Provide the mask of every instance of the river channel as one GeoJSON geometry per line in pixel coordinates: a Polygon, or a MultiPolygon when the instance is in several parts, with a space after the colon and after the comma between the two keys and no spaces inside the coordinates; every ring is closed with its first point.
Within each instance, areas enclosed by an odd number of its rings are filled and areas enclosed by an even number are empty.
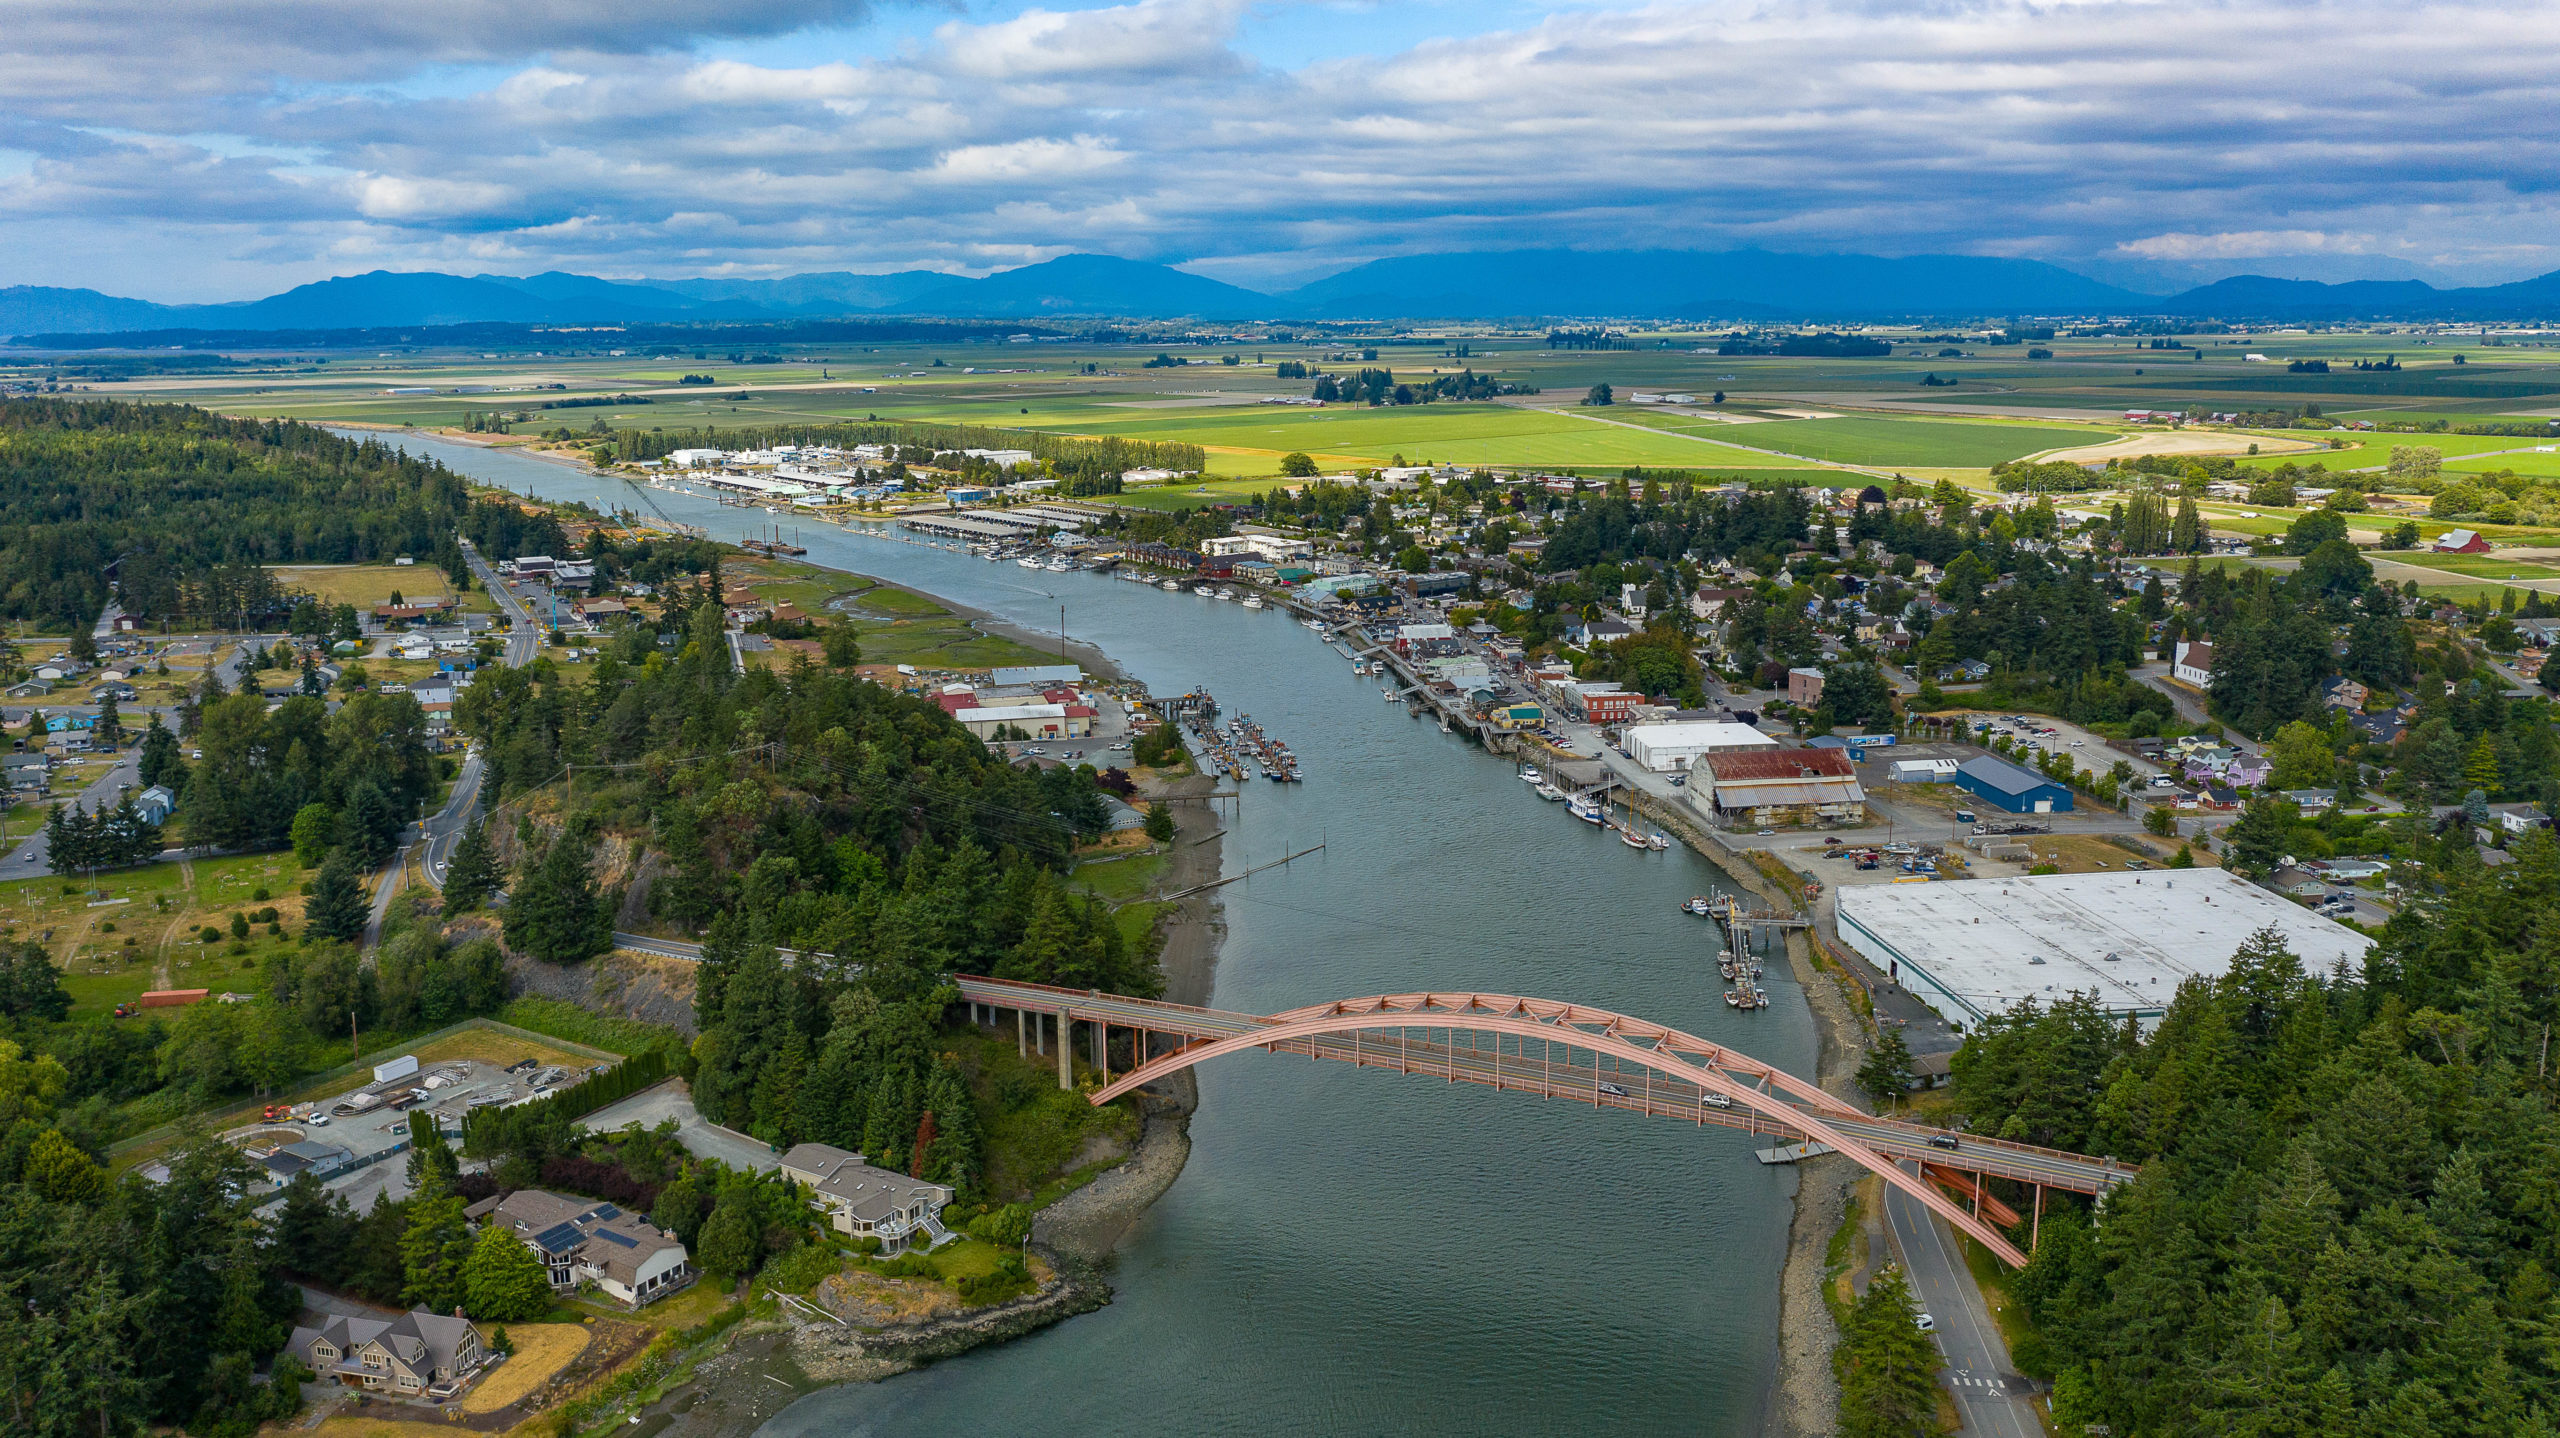
{"type": "MultiPolygon", "coordinates": [[[[1112,1305],[1031,1336],[889,1380],[814,1392],[767,1423],[769,1435],[1192,1435],[1746,1434],[1761,1430],[1776,1364],[1779,1278],[1796,1176],[1756,1163],[1745,1135],[1300,1059],[1248,1053],[1203,1068],[1189,1167],[1124,1241],[1111,1269],[1112,1305]]],[[[1084,573],[1051,574],[804,519],[795,529],[812,562],[887,578],[1040,632],[1066,628],[1159,694],[1204,687],[1294,748],[1305,783],[1248,782],[1222,847],[1229,875],[1320,841],[1324,852],[1222,889],[1227,928],[1211,1003],[1261,1013],[1342,997],[1437,988],[1562,998],[1663,1021],[1810,1075],[1817,1043],[1805,1003],[1782,963],[1771,967],[1772,1008],[1740,1015],[1722,1005],[1712,928],[1676,905],[1729,882],[1693,852],[1639,853],[1540,799],[1500,760],[1413,718],[1291,616],[1084,573]]],[[[638,490],[527,456],[405,435],[398,442],[476,478],[540,497],[647,511],[638,490]]],[[[727,540],[791,519],[652,490],[665,512],[727,540]]]]}

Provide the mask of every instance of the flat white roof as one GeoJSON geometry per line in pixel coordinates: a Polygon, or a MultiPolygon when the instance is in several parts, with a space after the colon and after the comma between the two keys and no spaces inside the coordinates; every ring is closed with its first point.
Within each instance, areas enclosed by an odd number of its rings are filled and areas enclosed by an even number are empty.
{"type": "Polygon", "coordinates": [[[1845,886],[1836,891],[1840,937],[1951,1021],[1968,1024],[2031,997],[2049,1005],[2075,992],[2094,993],[2109,1012],[2156,1016],[2189,976],[2220,977],[2250,935],[2272,924],[2308,972],[2325,973],[2342,960],[2354,965],[2372,945],[2363,935],[2221,869],[2193,869],[1845,886]]]}
{"type": "Polygon", "coordinates": [[[1778,741],[1753,726],[1723,721],[1678,721],[1630,726],[1623,735],[1631,748],[1638,741],[1656,750],[1694,748],[1715,751],[1776,748],[1778,741]]]}

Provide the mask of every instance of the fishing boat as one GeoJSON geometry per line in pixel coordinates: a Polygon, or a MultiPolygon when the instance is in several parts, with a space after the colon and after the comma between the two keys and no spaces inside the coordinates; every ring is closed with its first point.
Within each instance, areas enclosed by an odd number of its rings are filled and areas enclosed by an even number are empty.
{"type": "Polygon", "coordinates": [[[1238,598],[1237,592],[1232,586],[1220,588],[1215,596],[1224,600],[1233,601],[1238,598]]]}
{"type": "Polygon", "coordinates": [[[1681,903],[1681,911],[1700,917],[1708,917],[1713,913],[1711,901],[1704,896],[1695,896],[1681,903]]]}
{"type": "Polygon", "coordinates": [[[1242,601],[1243,607],[1247,609],[1261,609],[1265,607],[1265,603],[1259,595],[1247,595],[1242,601]]]}
{"type": "Polygon", "coordinates": [[[1602,826],[1606,824],[1607,818],[1604,808],[1596,802],[1576,797],[1569,799],[1570,810],[1575,817],[1594,826],[1602,826]]]}
{"type": "Polygon", "coordinates": [[[1169,579],[1162,582],[1161,587],[1164,591],[1178,593],[1184,588],[1178,580],[1169,579]]]}

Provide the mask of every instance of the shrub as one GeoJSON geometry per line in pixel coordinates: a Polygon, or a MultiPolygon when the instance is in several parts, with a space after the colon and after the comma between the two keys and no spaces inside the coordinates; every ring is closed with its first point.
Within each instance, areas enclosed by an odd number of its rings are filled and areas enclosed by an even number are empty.
{"type": "MultiPolygon", "coordinates": [[[[253,902],[264,902],[272,897],[270,890],[265,885],[255,888],[251,897],[253,902]]],[[[267,910],[266,913],[272,914],[272,910],[267,910]]]]}
{"type": "Polygon", "coordinates": [[[763,1272],[768,1286],[777,1291],[805,1293],[842,1268],[842,1255],[830,1245],[821,1242],[803,1244],[770,1261],[763,1272]]]}

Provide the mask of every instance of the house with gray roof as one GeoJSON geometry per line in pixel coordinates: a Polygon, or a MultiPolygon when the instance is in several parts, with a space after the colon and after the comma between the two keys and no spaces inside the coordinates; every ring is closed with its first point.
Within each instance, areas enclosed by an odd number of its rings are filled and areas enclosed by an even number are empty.
{"type": "Polygon", "coordinates": [[[442,1316],[420,1309],[389,1319],[333,1314],[319,1328],[296,1327],[286,1349],[322,1380],[393,1396],[450,1399],[469,1389],[490,1358],[475,1327],[466,1318],[442,1316]]]}
{"type": "Polygon", "coordinates": [[[484,1224],[497,1223],[517,1235],[543,1263],[555,1293],[565,1294],[590,1284],[627,1306],[637,1308],[684,1287],[697,1276],[681,1241],[611,1203],[569,1198],[538,1190],[519,1190],[500,1199],[484,1200],[466,1209],[466,1217],[484,1224]]]}
{"type": "Polygon", "coordinates": [[[955,1197],[952,1189],[868,1165],[862,1155],[819,1143],[794,1145],[781,1159],[780,1168],[784,1175],[809,1186],[835,1228],[851,1236],[879,1238],[885,1253],[912,1247],[930,1249],[953,1235],[939,1223],[939,1213],[955,1197]]]}

